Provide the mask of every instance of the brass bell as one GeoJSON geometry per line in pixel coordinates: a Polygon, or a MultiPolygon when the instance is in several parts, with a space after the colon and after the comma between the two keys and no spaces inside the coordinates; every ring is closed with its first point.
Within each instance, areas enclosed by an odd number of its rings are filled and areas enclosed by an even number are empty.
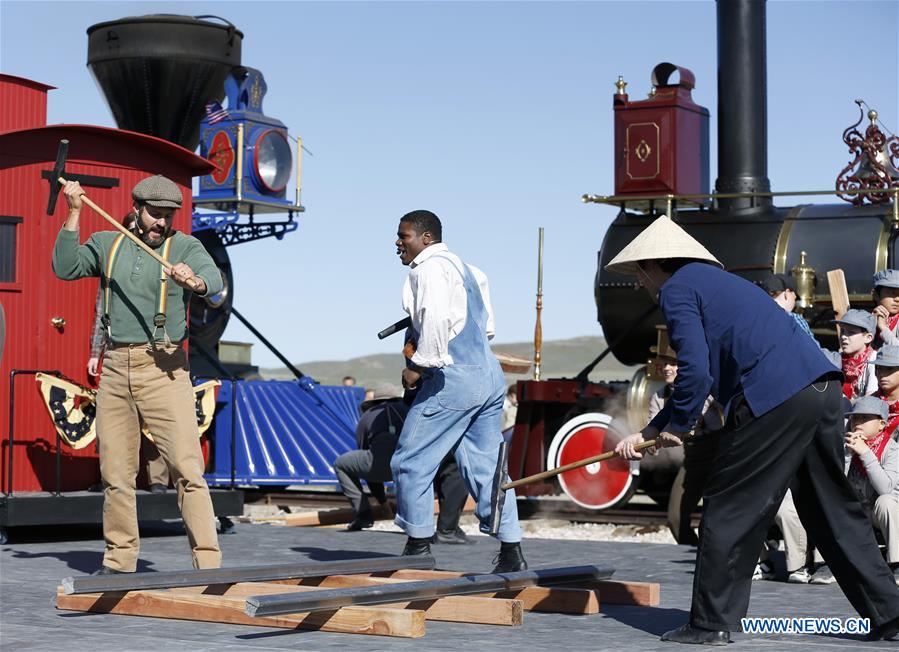
{"type": "Polygon", "coordinates": [[[796,281],[797,289],[797,296],[796,307],[805,310],[813,305],[814,293],[817,282],[816,274],[814,268],[807,264],[807,253],[804,251],[800,251],[800,262],[789,271],[796,281]]]}

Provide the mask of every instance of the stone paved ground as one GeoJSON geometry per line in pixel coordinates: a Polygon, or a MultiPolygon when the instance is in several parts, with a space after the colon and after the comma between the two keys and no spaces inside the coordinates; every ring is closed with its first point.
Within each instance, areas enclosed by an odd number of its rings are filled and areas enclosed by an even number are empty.
{"type": "MultiPolygon", "coordinates": [[[[525,553],[532,567],[561,566],[589,563],[614,566],[618,579],[661,582],[662,603],[659,608],[604,606],[601,615],[579,616],[527,613],[523,626],[515,628],[428,622],[425,639],[402,639],[316,632],[288,632],[267,628],[57,611],[53,605],[56,586],[62,577],[93,571],[101,561],[102,540],[96,527],[61,527],[15,532],[0,553],[0,650],[87,650],[94,652],[181,650],[204,651],[301,649],[306,650],[478,650],[587,650],[604,649],[679,652],[658,640],[659,634],[684,622],[688,614],[695,549],[683,546],[608,542],[525,540],[525,553]]],[[[292,528],[253,524],[237,524],[235,534],[221,537],[225,566],[292,562],[397,554],[405,542],[401,535],[388,532],[348,533],[332,529],[292,528]]],[[[837,586],[789,585],[779,581],[754,584],[750,616],[847,617],[856,615],[837,586]]],[[[140,570],[175,570],[189,567],[187,544],[179,521],[144,526],[140,570]]],[[[867,643],[853,636],[737,636],[731,649],[792,650],[859,650],[898,649],[899,645],[889,642],[867,643]]],[[[490,571],[496,543],[480,536],[472,546],[434,546],[434,551],[441,568],[474,571],[490,571]]]]}

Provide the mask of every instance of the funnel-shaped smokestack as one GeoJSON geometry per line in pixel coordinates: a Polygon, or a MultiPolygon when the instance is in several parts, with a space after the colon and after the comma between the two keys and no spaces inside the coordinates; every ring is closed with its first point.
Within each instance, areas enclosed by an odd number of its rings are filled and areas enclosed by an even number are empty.
{"type": "MultiPolygon", "coordinates": [[[[765,0],[717,0],[718,69],[718,158],[719,172],[715,190],[721,193],[766,192],[771,190],[767,173],[767,118],[765,0]]],[[[724,213],[763,208],[771,205],[771,198],[721,200],[718,208],[724,213]]]]}
{"type": "Polygon", "coordinates": [[[199,143],[199,121],[204,117],[206,104],[211,101],[220,101],[224,94],[224,82],[233,67],[240,65],[243,34],[229,23],[222,25],[185,16],[165,15],[148,15],[101,23],[88,27],[88,64],[107,100],[114,118],[120,128],[160,137],[193,151],[199,143]]]}

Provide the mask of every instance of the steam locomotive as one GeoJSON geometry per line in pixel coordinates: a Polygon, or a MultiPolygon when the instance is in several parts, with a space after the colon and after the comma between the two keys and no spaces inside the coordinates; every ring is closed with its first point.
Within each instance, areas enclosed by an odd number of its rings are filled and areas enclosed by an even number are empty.
{"type": "MultiPolygon", "coordinates": [[[[584,201],[619,205],[620,211],[605,235],[600,251],[594,289],[599,322],[616,358],[626,364],[646,364],[663,318],[648,295],[630,278],[605,270],[605,264],[661,213],[668,214],[719,259],[727,269],[757,283],[772,273],[791,273],[797,280],[800,310],[823,345],[836,348],[830,292],[823,278],[826,270],[843,269],[852,306],[871,308],[871,276],[878,270],[895,266],[899,228],[899,139],[883,137],[872,111],[864,136],[854,126],[846,130],[843,140],[859,154],[838,180],[836,192],[850,202],[777,207],[767,176],[765,10],[764,0],[733,0],[717,2],[717,28],[719,63],[718,120],[718,174],[714,193],[709,193],[708,154],[708,110],[694,103],[690,95],[695,82],[692,72],[669,63],[658,64],[652,73],[653,91],[647,100],[631,101],[625,91],[626,83],[620,77],[613,100],[615,119],[615,196],[584,196],[584,201]]],[[[649,395],[662,385],[650,362],[628,383],[588,383],[584,372],[574,379],[519,382],[519,413],[510,454],[510,474],[516,479],[613,449],[619,432],[635,432],[645,424],[649,395]]],[[[638,486],[663,503],[683,457],[665,450],[658,458],[647,458],[639,469],[617,459],[564,473],[556,480],[521,487],[517,491],[532,496],[563,493],[583,509],[600,510],[625,504],[638,486]]]]}

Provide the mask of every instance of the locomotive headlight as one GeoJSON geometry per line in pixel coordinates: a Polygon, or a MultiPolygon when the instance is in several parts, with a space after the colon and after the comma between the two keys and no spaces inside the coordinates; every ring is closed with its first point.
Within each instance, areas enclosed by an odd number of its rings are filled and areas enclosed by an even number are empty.
{"type": "Polygon", "coordinates": [[[263,132],[256,140],[254,147],[254,160],[257,177],[264,187],[265,192],[278,193],[284,190],[290,176],[292,164],[292,156],[289,145],[283,133],[279,131],[270,129],[263,132]]]}

